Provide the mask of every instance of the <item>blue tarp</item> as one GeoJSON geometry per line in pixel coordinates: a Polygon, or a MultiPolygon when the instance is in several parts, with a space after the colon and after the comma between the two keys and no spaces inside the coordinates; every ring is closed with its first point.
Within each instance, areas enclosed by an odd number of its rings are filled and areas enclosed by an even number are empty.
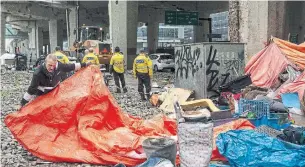
{"type": "Polygon", "coordinates": [[[217,138],[216,143],[220,153],[227,158],[229,162],[231,167],[305,167],[305,147],[292,144],[288,143],[272,137],[270,137],[265,134],[256,132],[252,130],[232,130],[225,133],[220,134],[217,138]]]}
{"type": "Polygon", "coordinates": [[[286,106],[284,107],[293,108],[301,109],[300,100],[298,94],[299,93],[284,93],[286,94],[282,94],[281,96],[283,103],[286,106]]]}

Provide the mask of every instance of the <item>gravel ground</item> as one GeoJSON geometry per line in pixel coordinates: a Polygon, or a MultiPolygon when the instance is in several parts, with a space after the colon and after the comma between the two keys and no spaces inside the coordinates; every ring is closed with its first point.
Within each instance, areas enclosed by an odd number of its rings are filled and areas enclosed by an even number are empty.
{"type": "MultiPolygon", "coordinates": [[[[40,159],[34,156],[23,148],[14,138],[11,134],[8,128],[4,125],[4,117],[10,113],[15,112],[23,94],[27,89],[31,79],[32,73],[25,72],[9,71],[5,72],[1,73],[1,140],[1,166],[14,167],[28,167],[32,166],[45,167],[79,167],[102,166],[100,165],[95,165],[75,163],[50,163],[40,159]]],[[[125,94],[121,93],[122,94],[112,93],[124,111],[126,111],[132,115],[141,117],[146,119],[150,118],[154,115],[161,113],[159,109],[152,107],[149,102],[141,102],[137,90],[137,80],[133,78],[130,71],[128,71],[125,76],[128,90],[128,93],[125,94]]],[[[169,83],[173,80],[173,73],[169,72],[159,72],[154,75],[153,82],[157,82],[159,86],[163,86],[169,83]]],[[[112,79],[110,82],[109,88],[111,92],[115,91],[114,81],[112,79]]]]}

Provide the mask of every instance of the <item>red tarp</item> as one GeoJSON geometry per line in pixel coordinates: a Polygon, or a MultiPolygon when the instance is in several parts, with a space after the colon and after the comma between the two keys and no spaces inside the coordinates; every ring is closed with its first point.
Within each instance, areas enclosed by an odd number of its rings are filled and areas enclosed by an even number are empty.
{"type": "Polygon", "coordinates": [[[142,141],[149,136],[158,136],[162,135],[169,136],[176,136],[176,122],[168,119],[164,116],[157,116],[153,119],[149,120],[144,120],[130,116],[122,111],[103,82],[101,73],[96,66],[91,66],[78,72],[61,84],[51,92],[36,99],[19,111],[8,115],[5,119],[5,123],[17,140],[29,151],[36,156],[45,160],[58,162],[62,161],[69,162],[79,162],[112,165],[120,162],[130,166],[134,166],[146,160],[146,158],[141,147],[142,141]]]}
{"type": "Polygon", "coordinates": [[[298,45],[273,37],[270,44],[250,59],[245,68],[245,71],[247,74],[251,74],[251,78],[254,85],[260,87],[269,88],[273,86],[276,82],[280,73],[290,64],[294,67],[296,66],[302,70],[304,70],[305,66],[305,44],[298,45]]]}

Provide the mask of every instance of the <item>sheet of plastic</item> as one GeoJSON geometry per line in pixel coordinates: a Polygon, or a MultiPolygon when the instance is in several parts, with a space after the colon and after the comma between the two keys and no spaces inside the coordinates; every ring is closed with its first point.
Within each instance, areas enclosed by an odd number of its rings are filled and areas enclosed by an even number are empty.
{"type": "Polygon", "coordinates": [[[216,161],[220,160],[221,161],[225,161],[226,159],[226,158],[222,156],[219,152],[217,147],[216,146],[216,140],[219,134],[224,133],[231,130],[246,129],[253,129],[255,128],[253,124],[251,124],[251,122],[246,119],[239,119],[234,121],[218,126],[213,128],[213,149],[212,154],[211,161],[216,161]]]}
{"type": "Polygon", "coordinates": [[[231,167],[259,167],[257,166],[266,167],[305,167],[305,147],[299,146],[294,144],[283,142],[276,138],[270,137],[265,134],[256,132],[251,130],[237,130],[235,131],[230,131],[219,135],[216,142],[218,148],[221,154],[225,156],[229,161],[231,167]]]}
{"type": "Polygon", "coordinates": [[[281,51],[275,43],[272,43],[259,52],[254,56],[250,59],[245,68],[245,73],[247,74],[251,74],[252,85],[253,84],[258,87],[269,88],[275,84],[278,78],[280,73],[286,68],[289,63],[289,62],[285,56],[281,53],[281,51]]]}
{"type": "Polygon", "coordinates": [[[5,123],[15,137],[29,152],[42,159],[49,161],[59,162],[63,161],[68,162],[80,162],[98,164],[113,165],[119,163],[123,163],[129,166],[134,166],[145,161],[146,157],[141,145],[143,140],[149,137],[162,136],[176,136],[176,122],[160,115],[150,120],[143,120],[139,118],[133,117],[122,111],[104,83],[101,73],[97,67],[93,66],[89,66],[73,75],[62,83],[50,93],[37,98],[19,111],[8,115],[5,119],[5,123]]]}
{"type": "Polygon", "coordinates": [[[286,93],[290,93],[297,92],[299,96],[300,102],[304,98],[305,84],[305,70],[300,76],[295,79],[296,80],[281,87],[281,88],[279,92],[277,97],[280,97],[281,94],[286,93]]]}
{"type": "Polygon", "coordinates": [[[298,45],[291,43],[287,41],[272,37],[270,44],[263,49],[250,59],[245,68],[245,74],[251,74],[251,79],[253,84],[260,87],[269,88],[273,86],[276,82],[280,73],[289,65],[299,69],[304,70],[305,68],[305,45],[302,44],[298,45]]]}
{"type": "Polygon", "coordinates": [[[286,56],[288,60],[294,64],[296,64],[300,69],[304,70],[305,68],[305,45],[301,44],[299,45],[292,43],[288,41],[283,40],[276,38],[272,38],[273,42],[279,47],[282,53],[286,56]]]}

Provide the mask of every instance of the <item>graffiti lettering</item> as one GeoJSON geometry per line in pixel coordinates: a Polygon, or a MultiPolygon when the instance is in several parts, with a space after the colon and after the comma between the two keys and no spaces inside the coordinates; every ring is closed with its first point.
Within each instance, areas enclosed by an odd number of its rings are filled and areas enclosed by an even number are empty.
{"type": "Polygon", "coordinates": [[[208,56],[206,62],[207,68],[206,72],[208,83],[207,89],[208,93],[208,98],[214,98],[219,96],[220,94],[218,87],[222,85],[235,78],[241,70],[240,69],[241,62],[238,58],[234,52],[220,53],[217,54],[217,50],[216,48],[215,50],[213,46],[210,46],[210,48],[208,56]]]}
{"type": "Polygon", "coordinates": [[[183,78],[184,76],[187,80],[188,76],[189,78],[190,72],[193,77],[194,77],[196,72],[201,68],[203,68],[202,62],[198,62],[201,54],[200,48],[195,48],[192,53],[190,44],[185,46],[183,46],[181,50],[177,50],[175,54],[177,67],[176,72],[176,77],[178,77],[178,76],[183,78]]]}
{"type": "Polygon", "coordinates": [[[209,54],[207,59],[206,64],[208,67],[206,71],[206,75],[209,76],[210,74],[210,79],[208,79],[208,82],[207,91],[215,94],[217,95],[220,93],[216,90],[218,89],[214,89],[216,85],[217,85],[219,80],[218,78],[219,70],[212,70],[212,68],[215,64],[217,67],[221,64],[216,60],[215,60],[217,53],[217,49],[213,50],[213,46],[210,46],[210,49],[209,54]]]}

